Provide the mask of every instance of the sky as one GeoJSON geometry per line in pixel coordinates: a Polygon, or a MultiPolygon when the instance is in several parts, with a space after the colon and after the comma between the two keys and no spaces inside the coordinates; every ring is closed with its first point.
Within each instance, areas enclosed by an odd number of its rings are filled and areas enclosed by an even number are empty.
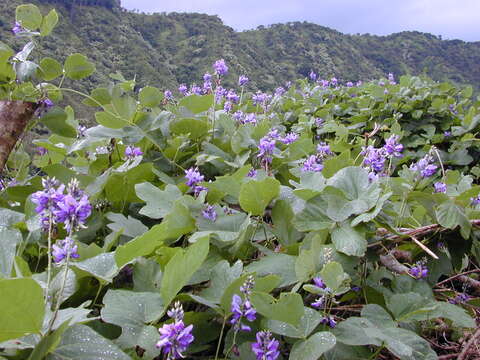
{"type": "Polygon", "coordinates": [[[146,12],[196,12],[219,16],[225,24],[237,30],[246,30],[255,28],[260,25],[265,25],[295,21],[307,21],[332,28],[345,33],[367,33],[379,35],[384,35],[402,31],[415,30],[440,35],[445,39],[459,39],[467,41],[480,41],[480,0],[242,0],[236,1],[228,0],[121,0],[123,7],[131,10],[136,9],[146,12]]]}

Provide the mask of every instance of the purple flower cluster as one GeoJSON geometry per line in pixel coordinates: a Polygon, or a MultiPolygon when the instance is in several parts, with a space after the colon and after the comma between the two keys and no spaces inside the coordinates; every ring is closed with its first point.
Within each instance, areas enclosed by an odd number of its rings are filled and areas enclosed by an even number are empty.
{"type": "Polygon", "coordinates": [[[266,165],[270,164],[272,162],[273,158],[272,156],[275,148],[276,143],[276,139],[271,137],[269,133],[267,135],[261,138],[259,144],[258,148],[260,153],[256,156],[261,159],[262,163],[266,165]]]}
{"type": "Polygon", "coordinates": [[[428,276],[428,269],[423,262],[417,262],[417,264],[409,269],[409,274],[416,279],[420,279],[425,278],[428,276]]]}
{"type": "Polygon", "coordinates": [[[480,195],[478,195],[478,196],[470,198],[471,202],[472,205],[475,206],[480,204],[480,195]]]}
{"type": "Polygon", "coordinates": [[[292,133],[287,133],[284,137],[279,140],[284,144],[288,145],[294,142],[298,139],[299,135],[291,132],[292,133]]]}
{"type": "Polygon", "coordinates": [[[232,318],[231,318],[230,322],[233,326],[235,331],[251,331],[251,328],[249,326],[242,323],[242,319],[244,318],[250,322],[253,322],[256,318],[256,310],[252,306],[249,297],[254,286],[254,280],[252,276],[249,276],[245,282],[241,287],[240,290],[244,296],[245,300],[241,300],[243,298],[236,294],[233,295],[231,305],[232,318]]]}
{"type": "Polygon", "coordinates": [[[285,94],[286,91],[284,87],[279,87],[277,88],[276,88],[275,92],[275,96],[283,96],[281,95],[285,94]]]}
{"type": "Polygon", "coordinates": [[[421,177],[424,178],[430,177],[434,175],[435,174],[437,170],[437,166],[433,164],[434,160],[434,158],[429,154],[427,154],[421,159],[416,163],[411,165],[410,169],[419,173],[420,173],[421,177]]]}
{"type": "Polygon", "coordinates": [[[329,316],[325,316],[321,319],[320,323],[327,325],[331,328],[335,328],[337,324],[333,317],[329,316]]]}
{"type": "Polygon", "coordinates": [[[393,73],[389,73],[388,76],[389,83],[392,85],[395,85],[396,83],[393,73]]]}
{"type": "Polygon", "coordinates": [[[257,360],[275,360],[279,357],[280,353],[278,349],[280,344],[276,339],[272,337],[272,334],[268,331],[261,331],[256,334],[256,342],[252,343],[251,348],[256,357],[257,360]]]}
{"type": "Polygon", "coordinates": [[[239,86],[243,87],[244,86],[248,84],[249,80],[249,78],[247,76],[243,75],[242,74],[239,78],[238,82],[239,86]]]}
{"type": "Polygon", "coordinates": [[[178,89],[179,92],[184,96],[186,96],[188,93],[188,88],[185,84],[181,84],[178,89]]]}
{"type": "Polygon", "coordinates": [[[52,247],[52,251],[53,261],[58,264],[68,257],[69,258],[75,258],[75,259],[79,258],[78,250],[78,246],[75,244],[73,239],[67,236],[64,240],[60,240],[55,243],[52,247]]]}
{"type": "Polygon", "coordinates": [[[224,59],[222,59],[215,61],[215,63],[213,64],[213,68],[215,72],[216,75],[221,76],[228,74],[228,67],[224,59]]]}
{"type": "Polygon", "coordinates": [[[42,180],[43,190],[35,192],[32,196],[32,202],[36,204],[36,212],[41,215],[41,223],[44,229],[48,231],[50,222],[53,224],[65,223],[65,227],[68,232],[83,227],[92,210],[88,197],[83,191],[79,189],[79,182],[74,178],[68,185],[65,192],[65,186],[54,179],[47,178],[42,180]]]}
{"type": "Polygon", "coordinates": [[[464,293],[461,293],[455,296],[455,297],[448,300],[449,303],[457,305],[459,304],[463,304],[470,300],[470,296],[464,293]]]}
{"type": "Polygon", "coordinates": [[[253,178],[257,176],[257,170],[252,168],[253,169],[250,169],[247,175],[247,177],[253,178]]]}
{"type": "Polygon", "coordinates": [[[168,90],[165,90],[164,93],[164,98],[168,101],[172,101],[174,99],[172,91],[168,90]]]}
{"type": "Polygon", "coordinates": [[[125,149],[125,155],[127,159],[129,159],[137,157],[143,155],[143,153],[139,147],[127,146],[125,149]]]}
{"type": "Polygon", "coordinates": [[[310,80],[314,82],[317,80],[317,74],[312,70],[309,75],[310,80]]]}
{"type": "Polygon", "coordinates": [[[185,176],[187,180],[186,183],[194,192],[194,195],[197,196],[201,191],[206,190],[208,190],[204,187],[197,184],[204,181],[204,177],[199,171],[198,167],[191,167],[191,168],[185,171],[185,176]]]}
{"type": "Polygon", "coordinates": [[[169,324],[165,324],[158,330],[160,334],[160,340],[157,342],[156,347],[162,350],[162,353],[167,356],[167,359],[177,359],[184,358],[184,354],[183,354],[194,340],[194,336],[192,335],[193,325],[185,326],[183,319],[183,309],[180,303],[178,302],[174,304],[174,308],[167,313],[170,317],[174,319],[174,322],[169,324]]]}
{"type": "Polygon", "coordinates": [[[370,145],[366,147],[364,147],[361,154],[364,156],[363,164],[370,171],[369,176],[371,181],[376,179],[380,176],[385,175],[385,164],[388,158],[389,159],[402,157],[403,145],[398,142],[399,137],[395,135],[391,135],[385,142],[384,146],[380,148],[376,148],[370,145]]]}
{"type": "Polygon", "coordinates": [[[441,182],[437,182],[435,183],[434,184],[434,192],[437,193],[446,193],[447,189],[447,187],[445,183],[441,182]]]}
{"type": "Polygon", "coordinates": [[[15,35],[20,34],[18,33],[24,32],[26,31],[19,22],[15,22],[15,23],[12,29],[12,33],[15,35]]]}
{"type": "Polygon", "coordinates": [[[207,204],[203,210],[202,211],[202,216],[206,219],[211,220],[209,221],[215,222],[217,218],[217,214],[213,205],[207,204]]]}
{"type": "Polygon", "coordinates": [[[323,162],[328,156],[332,156],[334,154],[331,150],[329,145],[324,142],[317,145],[317,155],[310,155],[303,163],[302,172],[319,172],[323,170],[323,162]]]}

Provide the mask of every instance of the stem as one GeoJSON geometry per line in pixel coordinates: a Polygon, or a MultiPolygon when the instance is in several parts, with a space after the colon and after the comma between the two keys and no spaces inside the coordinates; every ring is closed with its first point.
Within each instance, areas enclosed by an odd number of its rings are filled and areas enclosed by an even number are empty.
{"type": "Polygon", "coordinates": [[[238,329],[236,332],[235,330],[233,337],[232,344],[229,349],[225,355],[225,358],[228,359],[228,356],[233,349],[236,344],[236,337],[238,333],[238,329]]]}
{"type": "Polygon", "coordinates": [[[51,238],[53,223],[53,215],[50,211],[49,220],[48,243],[47,258],[48,258],[47,273],[47,280],[46,293],[45,297],[48,298],[50,282],[51,282],[51,269],[52,265],[51,252],[52,243],[51,242],[51,238]]]}
{"type": "Polygon", "coordinates": [[[224,331],[227,318],[226,315],[223,320],[223,322],[221,330],[219,339],[217,345],[215,356],[215,360],[217,360],[220,351],[221,343],[224,331]]]}
{"type": "Polygon", "coordinates": [[[438,159],[441,167],[443,180],[444,182],[446,179],[446,175],[443,163],[439,153],[436,147],[432,147],[432,148],[438,159]]]}
{"type": "Polygon", "coordinates": [[[215,129],[216,111],[216,95],[214,92],[213,97],[213,112],[212,117],[213,115],[212,126],[212,140],[214,140],[215,134],[215,129]]]}
{"type": "Polygon", "coordinates": [[[244,91],[244,86],[242,86],[241,89],[241,93],[240,97],[239,106],[243,105],[242,104],[243,97],[244,91]]]}
{"type": "Polygon", "coordinates": [[[371,359],[376,359],[377,357],[383,349],[384,348],[383,344],[382,346],[378,348],[374,354],[369,358],[371,359]]]}

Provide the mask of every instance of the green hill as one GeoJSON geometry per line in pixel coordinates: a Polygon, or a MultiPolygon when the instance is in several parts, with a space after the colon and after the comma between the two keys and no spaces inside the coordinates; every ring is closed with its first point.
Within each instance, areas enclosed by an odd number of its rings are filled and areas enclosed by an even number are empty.
{"type": "MultiPolygon", "coordinates": [[[[335,76],[345,81],[377,78],[389,72],[397,74],[426,74],[437,80],[449,80],[459,83],[470,83],[477,87],[480,82],[480,42],[469,43],[458,40],[442,40],[434,35],[416,32],[404,32],[388,36],[348,35],[312,23],[300,22],[273,25],[239,33],[222,23],[219,17],[193,13],[145,14],[130,12],[121,8],[117,0],[66,0],[48,1],[42,0],[33,2],[47,8],[54,7],[61,13],[59,30],[41,44],[41,54],[62,58],[73,52],[86,53],[97,66],[97,73],[84,84],[85,90],[92,85],[104,82],[110,73],[119,71],[129,78],[135,76],[141,85],[152,84],[165,88],[175,88],[181,83],[202,82],[198,75],[210,70],[211,63],[217,58],[225,58],[234,74],[248,74],[253,81],[251,86],[270,90],[286,81],[307,75],[312,68],[323,77],[335,76]]],[[[11,21],[15,7],[23,1],[16,0],[0,0],[0,28],[1,40],[15,46],[15,40],[10,33],[11,21]]]]}

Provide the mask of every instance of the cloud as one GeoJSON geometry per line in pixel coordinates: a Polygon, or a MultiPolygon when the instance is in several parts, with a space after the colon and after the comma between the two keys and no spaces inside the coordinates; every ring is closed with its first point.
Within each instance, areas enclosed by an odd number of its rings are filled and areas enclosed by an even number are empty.
{"type": "Polygon", "coordinates": [[[245,0],[237,2],[218,0],[122,0],[122,5],[128,9],[137,9],[147,12],[197,12],[217,15],[228,25],[237,30],[245,30],[255,28],[260,25],[266,25],[291,21],[308,21],[332,28],[345,33],[367,33],[383,35],[395,32],[416,30],[441,35],[445,38],[452,39],[457,38],[469,41],[480,41],[480,26],[478,26],[478,14],[480,14],[480,0],[464,0],[460,1],[446,0],[245,0]]]}

